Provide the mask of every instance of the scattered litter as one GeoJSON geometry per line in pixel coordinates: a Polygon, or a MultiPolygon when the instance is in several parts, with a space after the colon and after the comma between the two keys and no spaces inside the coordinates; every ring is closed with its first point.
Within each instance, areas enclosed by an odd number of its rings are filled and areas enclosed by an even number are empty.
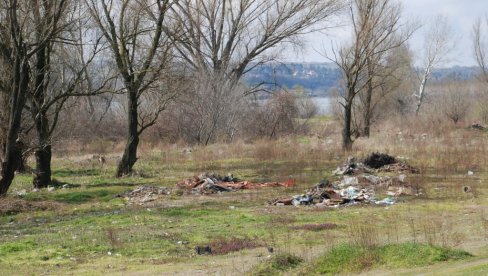
{"type": "Polygon", "coordinates": [[[474,174],[474,172],[472,171],[468,171],[468,176],[473,176],[474,174]]]}
{"type": "Polygon", "coordinates": [[[126,199],[128,204],[132,204],[143,205],[148,202],[156,200],[162,197],[170,194],[170,190],[168,188],[162,187],[149,186],[145,185],[146,186],[140,186],[133,190],[119,195],[117,196],[126,199]]]}
{"type": "Polygon", "coordinates": [[[390,197],[386,198],[382,200],[378,201],[374,201],[375,204],[380,205],[392,205],[396,203],[396,200],[394,198],[390,197]]]}
{"type": "Polygon", "coordinates": [[[466,193],[470,193],[472,190],[470,186],[464,186],[463,188],[463,192],[466,193]]]}
{"type": "Polygon", "coordinates": [[[79,184],[64,184],[60,187],[63,189],[69,189],[81,187],[81,185],[79,184]]]}
{"type": "Polygon", "coordinates": [[[18,190],[14,189],[13,194],[14,192],[15,196],[19,197],[23,197],[27,195],[27,190],[25,189],[18,190]]]}

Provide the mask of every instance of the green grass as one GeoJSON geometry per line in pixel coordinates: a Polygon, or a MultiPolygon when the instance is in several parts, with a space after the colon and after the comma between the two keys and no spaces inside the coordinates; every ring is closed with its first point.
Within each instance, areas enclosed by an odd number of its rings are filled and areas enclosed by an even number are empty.
{"type": "Polygon", "coordinates": [[[412,243],[404,243],[402,244],[393,244],[371,248],[367,248],[346,244],[339,245],[331,250],[321,257],[306,270],[314,275],[331,275],[341,273],[346,273],[359,272],[368,269],[381,267],[390,269],[407,267],[431,265],[440,262],[470,258],[472,255],[465,251],[461,250],[444,248],[436,246],[412,243]]]}
{"type": "Polygon", "coordinates": [[[3,244],[0,245],[0,256],[4,256],[15,253],[18,253],[35,249],[37,245],[34,241],[30,239],[25,239],[27,240],[23,240],[16,242],[11,242],[3,244]]]}
{"type": "MultiPolygon", "coordinates": [[[[223,275],[241,275],[265,258],[265,262],[251,272],[269,275],[292,274],[306,268],[311,272],[321,260],[328,259],[322,268],[338,272],[353,273],[367,269],[385,269],[393,274],[404,267],[429,265],[441,261],[467,257],[461,252],[403,242],[432,243],[465,248],[481,258],[488,255],[482,221],[488,216],[484,208],[488,203],[485,196],[474,197],[467,195],[438,198],[436,193],[429,193],[438,183],[454,187],[457,181],[466,180],[464,175],[448,172],[440,176],[435,167],[411,180],[425,183],[428,196],[402,199],[398,204],[387,207],[361,205],[334,209],[282,207],[268,206],[267,201],[276,198],[283,198],[302,193],[325,177],[332,180],[331,171],[345,159],[341,151],[312,137],[296,137],[286,141],[264,141],[258,148],[272,155],[257,156],[257,144],[222,144],[195,148],[191,155],[182,155],[178,146],[158,149],[141,154],[135,168],[144,175],[114,179],[115,163],[113,158],[103,167],[56,158],[52,161],[54,176],[61,183],[69,183],[73,188],[32,192],[32,175],[17,175],[8,198],[19,199],[14,190],[27,189],[27,194],[20,200],[46,204],[57,202],[54,209],[31,209],[0,216],[0,262],[2,273],[9,275],[54,274],[130,274],[136,271],[150,275],[182,273],[190,275],[198,273],[219,273],[223,275]],[[125,204],[124,200],[115,196],[141,185],[173,187],[178,181],[206,171],[224,175],[230,172],[243,180],[260,181],[282,181],[292,177],[297,180],[297,187],[251,190],[201,196],[182,194],[173,194],[142,206],[125,204]],[[399,245],[385,246],[370,253],[342,245],[331,251],[334,255],[326,254],[332,246],[351,242],[348,224],[370,222],[380,238],[380,244],[403,243],[399,245]],[[238,240],[247,237],[258,240],[264,246],[222,255],[198,256],[194,246],[206,246],[219,239],[238,240]],[[265,248],[269,246],[275,248],[275,252],[289,252],[294,256],[300,256],[304,261],[298,265],[292,260],[261,257],[269,254],[265,248]],[[313,231],[293,228],[302,225],[315,225],[332,223],[340,226],[326,231],[313,231]],[[459,244],[454,244],[452,237],[462,237],[459,244]]],[[[488,174],[480,169],[479,191],[482,196],[488,191],[485,185],[488,174]]],[[[414,150],[397,153],[409,156],[415,161],[426,154],[414,150]]],[[[480,265],[471,271],[482,271],[487,268],[480,265]]],[[[373,151],[363,141],[364,152],[373,151]]],[[[479,166],[485,167],[484,159],[480,159],[479,166]]]]}

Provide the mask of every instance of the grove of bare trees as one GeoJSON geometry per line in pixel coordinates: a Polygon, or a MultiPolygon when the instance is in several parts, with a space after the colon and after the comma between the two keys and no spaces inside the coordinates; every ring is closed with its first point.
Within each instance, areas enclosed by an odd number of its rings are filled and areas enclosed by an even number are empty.
{"type": "Polygon", "coordinates": [[[386,64],[388,54],[405,43],[412,34],[415,29],[401,22],[401,3],[391,0],[355,0],[349,2],[349,17],[351,21],[353,34],[351,43],[342,46],[339,50],[335,52],[331,59],[341,69],[344,80],[344,91],[340,103],[343,108],[343,118],[342,145],[345,150],[351,150],[355,138],[362,135],[369,136],[372,113],[372,100],[373,94],[384,82],[387,77],[392,75],[397,68],[386,64]],[[363,103],[363,116],[364,120],[363,129],[354,128],[353,124],[354,118],[353,110],[356,103],[358,95],[362,95],[363,103]]]}

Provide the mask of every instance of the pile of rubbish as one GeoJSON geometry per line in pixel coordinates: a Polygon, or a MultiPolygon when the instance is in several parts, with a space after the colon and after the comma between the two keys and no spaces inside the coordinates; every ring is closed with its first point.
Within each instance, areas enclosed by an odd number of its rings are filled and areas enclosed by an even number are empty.
{"type": "Polygon", "coordinates": [[[386,154],[380,153],[372,153],[361,162],[357,161],[355,157],[349,157],[346,162],[341,166],[336,169],[333,173],[335,175],[348,175],[371,174],[378,172],[411,173],[416,174],[420,172],[418,169],[398,160],[394,157],[386,154]]]}
{"type": "Polygon", "coordinates": [[[129,205],[135,204],[138,205],[144,205],[145,203],[157,200],[165,196],[170,195],[171,191],[167,188],[163,187],[159,187],[144,185],[145,186],[140,186],[133,190],[119,195],[117,196],[125,199],[129,205]]]}
{"type": "Polygon", "coordinates": [[[409,195],[413,195],[412,185],[408,182],[406,173],[418,173],[419,170],[404,163],[400,162],[393,157],[385,154],[373,153],[361,162],[357,162],[354,157],[349,157],[345,163],[333,172],[339,179],[333,183],[325,179],[315,186],[307,190],[301,195],[296,195],[290,198],[280,199],[275,199],[269,202],[272,205],[280,206],[285,205],[312,205],[328,207],[335,207],[352,205],[362,203],[371,203],[379,205],[390,205],[395,203],[400,196],[409,195]],[[385,190],[387,197],[381,200],[377,200],[375,196],[375,191],[381,189],[385,190]],[[375,172],[394,172],[400,174],[393,176],[377,176],[375,172]]]}
{"type": "Polygon", "coordinates": [[[475,130],[486,131],[487,129],[486,127],[480,124],[476,123],[472,124],[469,128],[475,130]]]}
{"type": "Polygon", "coordinates": [[[274,182],[256,183],[248,181],[242,181],[230,174],[224,177],[222,177],[214,173],[204,173],[200,175],[185,179],[176,184],[176,188],[193,194],[207,194],[224,192],[228,192],[236,190],[252,189],[256,189],[270,187],[291,187],[295,185],[295,181],[291,179],[285,182],[274,182]]]}

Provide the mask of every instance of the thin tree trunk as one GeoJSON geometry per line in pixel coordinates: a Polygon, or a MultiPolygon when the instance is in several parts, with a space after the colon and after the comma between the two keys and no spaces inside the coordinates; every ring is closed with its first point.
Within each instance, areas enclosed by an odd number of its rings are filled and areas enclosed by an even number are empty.
{"type": "Polygon", "coordinates": [[[370,59],[368,59],[367,64],[368,62],[367,68],[368,66],[368,79],[366,89],[366,97],[364,103],[364,108],[365,108],[363,125],[362,136],[365,137],[369,138],[370,136],[371,118],[372,116],[372,109],[371,105],[373,89],[373,82],[372,77],[374,73],[370,59]]]}
{"type": "Polygon", "coordinates": [[[342,146],[343,150],[347,151],[351,151],[353,142],[351,138],[352,133],[351,129],[352,113],[352,101],[347,100],[344,106],[344,123],[342,135],[342,146]]]}
{"type": "Polygon", "coordinates": [[[425,96],[425,88],[427,84],[428,78],[430,74],[430,67],[427,67],[422,77],[421,83],[419,89],[419,93],[417,96],[418,100],[416,110],[416,114],[418,115],[422,104],[425,96]]]}
{"type": "Polygon", "coordinates": [[[127,95],[128,95],[128,104],[129,108],[128,117],[128,128],[127,141],[123,156],[120,162],[119,162],[116,174],[116,177],[121,177],[132,173],[132,169],[137,160],[137,149],[139,141],[138,122],[138,110],[137,95],[137,91],[130,90],[127,95]]]}

